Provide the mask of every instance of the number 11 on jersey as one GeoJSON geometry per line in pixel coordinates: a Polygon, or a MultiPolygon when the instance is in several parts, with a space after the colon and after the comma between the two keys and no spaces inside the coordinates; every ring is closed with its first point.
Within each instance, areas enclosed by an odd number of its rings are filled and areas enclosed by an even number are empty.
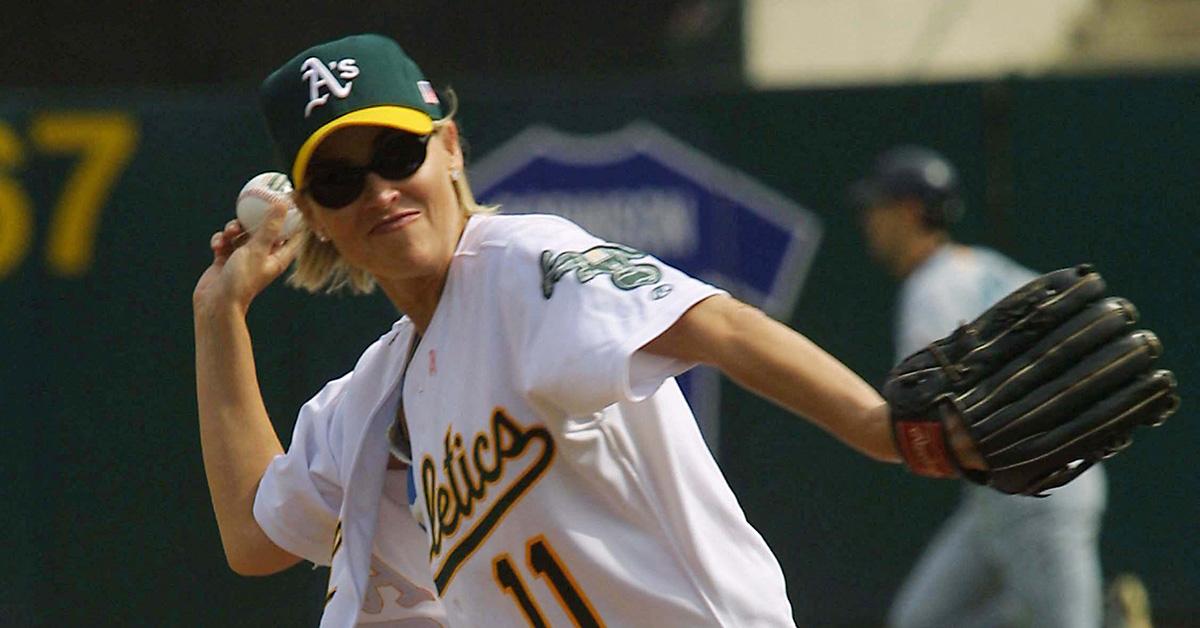
{"type": "MultiPolygon", "coordinates": [[[[556,598],[575,624],[581,628],[597,628],[605,626],[587,598],[543,536],[538,534],[527,542],[527,564],[537,578],[545,577],[556,598]]],[[[508,554],[504,553],[494,559],[494,573],[503,591],[512,597],[533,628],[546,628],[548,624],[542,612],[508,554]]]]}

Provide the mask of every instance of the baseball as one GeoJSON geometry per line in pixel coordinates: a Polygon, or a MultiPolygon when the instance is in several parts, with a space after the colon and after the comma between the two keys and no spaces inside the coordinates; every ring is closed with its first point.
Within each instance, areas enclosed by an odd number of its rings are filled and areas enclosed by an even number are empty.
{"type": "Polygon", "coordinates": [[[266,172],[255,176],[248,181],[239,193],[236,205],[237,218],[246,232],[251,233],[258,229],[265,219],[268,210],[277,203],[288,207],[281,238],[285,239],[297,232],[302,222],[302,216],[293,203],[291,195],[293,188],[287,175],[276,172],[266,172]]]}

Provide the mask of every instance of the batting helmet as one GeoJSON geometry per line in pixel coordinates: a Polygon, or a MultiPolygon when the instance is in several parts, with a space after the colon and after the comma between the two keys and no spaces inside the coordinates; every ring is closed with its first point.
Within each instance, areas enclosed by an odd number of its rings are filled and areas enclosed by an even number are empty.
{"type": "Polygon", "coordinates": [[[871,173],[853,185],[850,193],[852,202],[858,209],[867,208],[883,202],[915,197],[923,204],[925,222],[934,227],[945,227],[957,221],[963,213],[963,203],[959,192],[958,177],[954,166],[938,153],[930,149],[918,146],[901,146],[889,150],[878,156],[871,173]]]}

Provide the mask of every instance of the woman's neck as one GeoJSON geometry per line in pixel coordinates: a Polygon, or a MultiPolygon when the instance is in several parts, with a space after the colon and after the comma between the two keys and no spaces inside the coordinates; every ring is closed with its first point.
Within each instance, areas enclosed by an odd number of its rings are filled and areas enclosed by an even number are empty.
{"type": "Polygon", "coordinates": [[[453,239],[453,245],[444,255],[439,266],[433,272],[416,277],[385,279],[376,276],[377,282],[382,290],[397,309],[411,319],[419,332],[424,334],[433,319],[448,277],[451,263],[464,234],[469,215],[457,225],[457,235],[453,239]]]}
{"type": "Polygon", "coordinates": [[[445,285],[448,269],[431,277],[400,281],[381,283],[381,288],[396,308],[411,319],[419,332],[424,334],[432,320],[445,285]]]}

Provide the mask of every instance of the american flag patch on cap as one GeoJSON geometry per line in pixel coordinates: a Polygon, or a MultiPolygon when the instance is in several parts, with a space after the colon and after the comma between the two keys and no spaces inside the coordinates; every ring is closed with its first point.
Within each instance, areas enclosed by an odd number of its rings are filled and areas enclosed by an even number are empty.
{"type": "Polygon", "coordinates": [[[421,94],[423,101],[428,104],[439,104],[439,100],[435,91],[429,82],[424,80],[422,80],[417,82],[417,86],[421,94]]]}

